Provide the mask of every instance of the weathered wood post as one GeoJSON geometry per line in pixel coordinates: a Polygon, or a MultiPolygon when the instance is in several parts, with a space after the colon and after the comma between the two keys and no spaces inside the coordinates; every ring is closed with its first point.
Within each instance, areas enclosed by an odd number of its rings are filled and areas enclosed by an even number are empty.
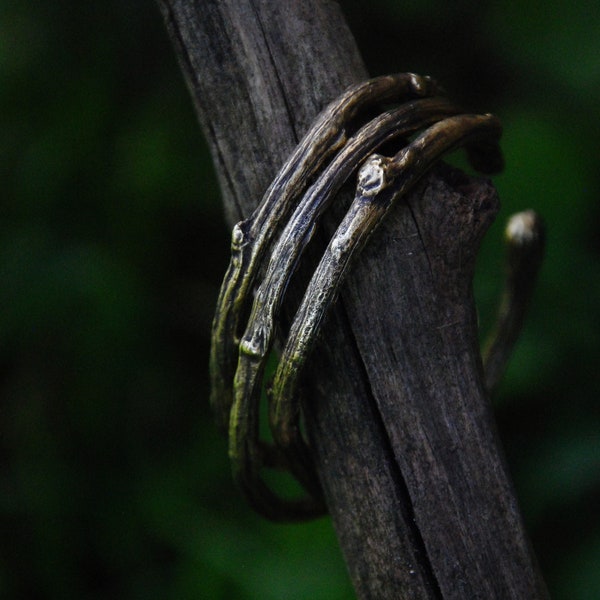
{"type": "MultiPolygon", "coordinates": [[[[443,166],[430,175],[405,204],[382,226],[359,259],[329,321],[306,385],[305,411],[307,426],[329,508],[359,598],[529,599],[547,597],[532,554],[497,439],[483,383],[471,286],[476,253],[481,239],[498,210],[497,194],[488,182],[472,180],[443,166]]],[[[250,214],[282,162],[320,109],[349,85],[368,76],[337,3],[321,0],[160,0],[161,8],[209,143],[222,190],[229,225],[250,214]]]]}

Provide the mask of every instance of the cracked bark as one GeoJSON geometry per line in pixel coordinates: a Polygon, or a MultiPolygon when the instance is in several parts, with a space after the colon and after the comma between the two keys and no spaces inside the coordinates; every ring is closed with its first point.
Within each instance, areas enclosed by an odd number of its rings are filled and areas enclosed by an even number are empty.
{"type": "MultiPolygon", "coordinates": [[[[499,207],[495,191],[488,182],[474,180],[440,166],[383,225],[355,264],[307,371],[305,394],[306,425],[336,531],[359,598],[546,598],[545,587],[536,568],[498,441],[483,385],[471,285],[477,248],[499,207]]],[[[368,75],[337,4],[323,0],[236,0],[158,0],[211,149],[223,193],[226,216],[230,226],[251,212],[272,178],[318,111],[344,89],[368,75]]],[[[336,215],[327,215],[325,227],[331,234],[336,215]]]]}

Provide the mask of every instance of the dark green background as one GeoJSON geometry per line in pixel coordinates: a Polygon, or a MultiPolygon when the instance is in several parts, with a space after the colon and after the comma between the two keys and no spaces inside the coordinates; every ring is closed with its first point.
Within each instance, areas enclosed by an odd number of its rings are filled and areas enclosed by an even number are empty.
{"type": "MultiPolygon", "coordinates": [[[[225,442],[217,436],[207,404],[207,369],[210,321],[218,287],[228,259],[228,238],[212,167],[157,7],[153,2],[0,1],[0,597],[26,599],[349,599],[353,596],[329,520],[298,526],[272,525],[251,514],[231,484],[225,442]]],[[[499,426],[530,534],[553,596],[564,600],[600,598],[600,430],[598,407],[600,384],[600,10],[595,2],[519,2],[375,1],[343,3],[372,74],[408,70],[435,75],[454,97],[475,110],[497,112],[505,126],[506,173],[496,179],[504,207],[483,248],[476,282],[483,330],[489,327],[501,280],[501,226],[512,211],[535,206],[545,217],[550,235],[547,258],[528,324],[496,403],[499,426]]]]}

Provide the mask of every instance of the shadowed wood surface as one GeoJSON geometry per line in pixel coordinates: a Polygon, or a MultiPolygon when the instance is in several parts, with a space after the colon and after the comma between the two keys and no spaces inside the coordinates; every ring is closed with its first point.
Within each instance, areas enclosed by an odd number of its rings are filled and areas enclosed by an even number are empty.
{"type": "MultiPolygon", "coordinates": [[[[383,225],[358,259],[309,365],[305,385],[306,423],[327,501],[358,597],[363,598],[542,598],[546,595],[529,547],[513,491],[498,446],[482,379],[471,285],[476,251],[499,206],[491,184],[471,180],[440,166],[383,225]]],[[[283,162],[318,112],[350,84],[366,78],[365,68],[337,4],[323,1],[159,1],[212,153],[223,193],[227,218],[230,226],[251,212],[283,162]]],[[[336,221],[331,214],[325,222],[330,234],[336,221]]],[[[343,214],[343,207],[336,207],[337,219],[343,214]]]]}

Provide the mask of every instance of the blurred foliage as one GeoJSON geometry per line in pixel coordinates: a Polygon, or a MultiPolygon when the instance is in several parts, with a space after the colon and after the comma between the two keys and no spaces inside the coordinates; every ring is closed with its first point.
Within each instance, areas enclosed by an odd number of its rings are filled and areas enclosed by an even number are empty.
{"type": "MultiPolygon", "coordinates": [[[[207,367],[210,321],[218,287],[228,259],[228,238],[212,166],[157,8],[152,2],[0,2],[0,455],[0,598],[65,598],[350,599],[353,595],[329,520],[301,526],[271,525],[250,513],[231,484],[224,441],[216,434],[207,405],[207,367]]],[[[532,313],[496,404],[499,427],[533,543],[554,599],[600,598],[600,429],[598,420],[600,299],[600,8],[584,2],[465,2],[374,0],[368,3],[347,0],[344,8],[372,74],[407,70],[434,74],[464,106],[496,112],[505,124],[506,173],[496,179],[505,208],[482,248],[477,284],[482,330],[490,325],[501,282],[501,227],[511,211],[534,206],[545,216],[549,232],[549,250],[532,313]]]]}

